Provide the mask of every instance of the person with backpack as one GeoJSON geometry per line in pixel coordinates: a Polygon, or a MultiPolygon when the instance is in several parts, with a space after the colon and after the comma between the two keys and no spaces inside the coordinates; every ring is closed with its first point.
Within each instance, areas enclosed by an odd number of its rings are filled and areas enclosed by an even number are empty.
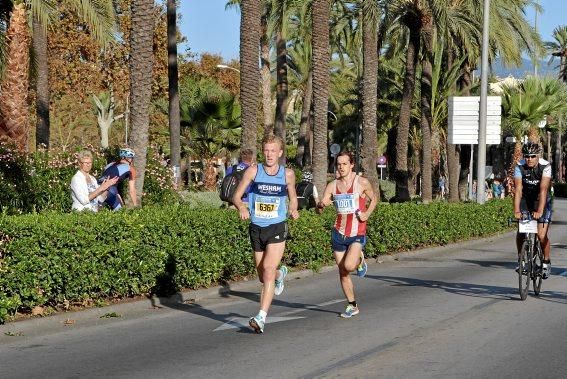
{"type": "Polygon", "coordinates": [[[314,196],[314,191],[313,176],[310,171],[304,171],[302,175],[302,181],[296,185],[296,190],[298,201],[298,209],[306,209],[315,208],[316,204],[314,196]]]}
{"type": "Polygon", "coordinates": [[[119,151],[119,160],[110,163],[105,167],[101,178],[98,179],[99,183],[103,183],[107,178],[118,178],[118,182],[114,185],[108,188],[108,194],[104,203],[106,205],[115,211],[121,209],[124,204],[118,189],[118,185],[125,180],[128,179],[128,190],[132,203],[133,208],[137,206],[137,194],[135,185],[136,173],[132,163],[136,153],[130,148],[121,148],[119,151]]]}
{"type": "Polygon", "coordinates": [[[283,265],[278,269],[283,256],[288,235],[288,216],[294,220],[299,217],[295,187],[295,174],[292,170],[278,163],[283,154],[284,142],[281,137],[271,134],[264,137],[262,143],[265,162],[251,167],[245,171],[244,175],[233,197],[234,206],[238,209],[241,221],[250,219],[249,232],[255,263],[259,279],[262,284],[262,289],[260,299],[260,309],[257,315],[249,319],[249,326],[257,333],[263,333],[268,311],[271,305],[274,295],[280,295],[284,288],[284,279],[288,271],[283,265]],[[245,190],[251,185],[248,205],[241,200],[245,190]]]}
{"type": "MultiPolygon", "coordinates": [[[[232,198],[244,173],[248,167],[254,165],[255,160],[253,151],[250,149],[242,149],[239,158],[239,163],[228,168],[219,189],[220,199],[229,203],[229,207],[234,208],[232,201],[232,198]]],[[[248,203],[248,194],[250,190],[250,185],[245,191],[242,200],[244,203],[248,203]]]]}

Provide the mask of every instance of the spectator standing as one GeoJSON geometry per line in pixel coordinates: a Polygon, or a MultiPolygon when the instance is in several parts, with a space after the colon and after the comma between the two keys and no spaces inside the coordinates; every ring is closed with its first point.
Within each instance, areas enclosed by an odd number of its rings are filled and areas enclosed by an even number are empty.
{"type": "Polygon", "coordinates": [[[70,184],[71,191],[72,205],[72,209],[79,211],[86,210],[97,212],[101,203],[105,200],[105,196],[108,188],[116,184],[119,177],[107,178],[99,185],[95,177],[90,174],[93,162],[93,157],[91,151],[84,150],[78,153],[78,163],[79,169],[73,177],[70,184]]]}

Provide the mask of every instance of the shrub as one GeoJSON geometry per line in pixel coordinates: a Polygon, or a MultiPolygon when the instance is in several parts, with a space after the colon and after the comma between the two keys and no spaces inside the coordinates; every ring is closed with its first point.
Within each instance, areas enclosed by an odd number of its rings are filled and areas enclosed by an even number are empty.
{"type": "MultiPolygon", "coordinates": [[[[253,274],[255,270],[247,232],[248,224],[239,220],[238,213],[233,210],[213,209],[198,210],[183,204],[112,212],[58,214],[54,212],[16,216],[0,215],[0,321],[10,317],[17,311],[30,311],[36,305],[56,306],[64,303],[154,293],[171,293],[182,288],[196,288],[253,274]]],[[[506,219],[511,212],[510,200],[495,200],[483,205],[475,203],[391,204],[380,203],[368,224],[369,241],[366,248],[367,257],[425,246],[437,245],[498,232],[507,229],[506,219]]],[[[301,211],[301,218],[289,222],[292,240],[288,244],[284,260],[288,265],[316,269],[333,261],[330,244],[330,232],[335,216],[333,209],[327,209],[320,217],[312,211],[301,211]]]]}
{"type": "MultiPolygon", "coordinates": [[[[53,150],[48,151],[42,150],[31,153],[24,153],[19,151],[12,145],[0,143],[0,211],[9,214],[20,214],[52,210],[62,212],[70,211],[72,202],[69,187],[71,179],[77,170],[76,159],[76,153],[83,148],[71,152],[67,151],[53,150]]],[[[148,149],[147,169],[144,184],[144,204],[161,204],[175,202],[176,196],[172,189],[171,176],[167,167],[163,166],[164,157],[157,152],[155,146],[148,149]]],[[[96,149],[91,146],[86,147],[93,152],[93,164],[92,173],[96,178],[101,174],[104,167],[109,160],[118,156],[116,147],[103,152],[96,149]]]]}

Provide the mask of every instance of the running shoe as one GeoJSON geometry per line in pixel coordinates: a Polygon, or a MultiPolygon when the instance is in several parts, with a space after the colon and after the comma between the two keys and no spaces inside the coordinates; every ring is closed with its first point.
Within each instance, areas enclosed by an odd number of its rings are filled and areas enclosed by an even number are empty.
{"type": "Polygon", "coordinates": [[[257,315],[249,319],[249,325],[257,334],[263,333],[264,329],[265,321],[266,320],[259,316],[261,315],[257,315]]]}
{"type": "Polygon", "coordinates": [[[359,314],[359,308],[354,306],[350,304],[348,304],[344,312],[340,314],[340,317],[345,318],[350,318],[358,314],[359,314]]]}
{"type": "Polygon", "coordinates": [[[277,296],[281,294],[283,292],[284,288],[284,284],[285,276],[286,278],[288,272],[288,268],[284,265],[282,265],[279,270],[281,274],[280,279],[276,279],[275,283],[275,287],[274,294],[277,296]]]}
{"type": "Polygon", "coordinates": [[[545,279],[549,278],[549,277],[551,274],[551,264],[549,263],[543,263],[542,266],[542,278],[545,279]]]}
{"type": "Polygon", "coordinates": [[[366,275],[368,267],[367,268],[367,263],[366,263],[363,252],[361,252],[361,262],[358,266],[356,272],[358,277],[363,277],[366,275]]]}

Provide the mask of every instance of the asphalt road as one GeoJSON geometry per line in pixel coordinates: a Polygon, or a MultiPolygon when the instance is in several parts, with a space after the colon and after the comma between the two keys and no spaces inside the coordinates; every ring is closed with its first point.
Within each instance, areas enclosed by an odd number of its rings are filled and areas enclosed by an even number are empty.
{"type": "Polygon", "coordinates": [[[52,378],[91,377],[167,378],[174,377],[208,378],[387,377],[557,377],[566,378],[567,302],[567,200],[556,200],[554,217],[555,223],[551,228],[553,276],[544,282],[541,295],[536,297],[531,294],[526,301],[519,301],[513,234],[435,249],[399,254],[395,260],[370,263],[367,278],[353,278],[361,313],[352,319],[338,318],[345,305],[335,268],[297,279],[292,274],[283,294],[275,299],[264,335],[255,334],[246,326],[248,317],[256,313],[259,286],[256,282],[236,283],[227,296],[214,296],[197,301],[168,302],[157,308],[145,301],[9,324],[0,326],[0,378],[48,377],[52,378]],[[100,318],[112,311],[121,317],[100,318]]]}

